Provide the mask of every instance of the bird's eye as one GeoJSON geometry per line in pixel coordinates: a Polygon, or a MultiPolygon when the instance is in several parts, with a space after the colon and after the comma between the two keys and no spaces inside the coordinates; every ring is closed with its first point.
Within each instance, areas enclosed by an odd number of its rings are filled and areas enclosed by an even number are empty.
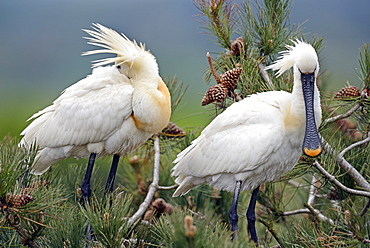
{"type": "Polygon", "coordinates": [[[121,69],[121,66],[119,65],[115,67],[119,70],[121,69]]]}

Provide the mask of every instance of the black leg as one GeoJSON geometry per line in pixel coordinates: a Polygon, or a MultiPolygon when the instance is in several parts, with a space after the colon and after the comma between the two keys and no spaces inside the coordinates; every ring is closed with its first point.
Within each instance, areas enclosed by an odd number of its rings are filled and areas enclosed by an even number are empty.
{"type": "Polygon", "coordinates": [[[113,157],[113,159],[111,167],[108,178],[106,183],[105,190],[107,192],[112,192],[113,190],[115,177],[117,169],[120,156],[116,154],[113,157]]]}
{"type": "Polygon", "coordinates": [[[248,222],[248,230],[252,240],[257,244],[258,244],[258,239],[255,226],[255,219],[256,221],[255,212],[255,208],[258,194],[259,190],[259,187],[257,187],[257,188],[253,190],[250,201],[246,215],[248,222]]]}
{"type": "MultiPolygon", "coordinates": [[[[89,201],[91,196],[91,192],[90,181],[96,156],[96,153],[91,153],[90,155],[88,164],[84,179],[82,183],[81,188],[82,193],[83,203],[89,205],[89,201]]],[[[90,224],[87,224],[85,231],[86,236],[86,240],[89,242],[91,242],[93,238],[92,229],[90,224]]]]}
{"type": "Polygon", "coordinates": [[[90,156],[86,172],[84,179],[82,183],[81,188],[83,199],[87,200],[90,199],[91,195],[90,181],[94,163],[96,157],[96,153],[91,153],[90,156]]]}
{"type": "Polygon", "coordinates": [[[237,210],[238,200],[241,188],[242,182],[243,181],[237,181],[235,187],[234,194],[231,207],[229,211],[229,217],[231,226],[233,231],[232,238],[233,240],[235,237],[235,231],[237,230],[238,218],[237,210]]]}

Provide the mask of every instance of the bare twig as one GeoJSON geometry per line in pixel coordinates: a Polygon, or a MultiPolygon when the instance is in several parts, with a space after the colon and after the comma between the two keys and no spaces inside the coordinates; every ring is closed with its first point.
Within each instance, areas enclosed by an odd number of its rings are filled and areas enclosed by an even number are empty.
{"type": "Polygon", "coordinates": [[[349,111],[343,114],[338,115],[330,118],[328,118],[321,124],[324,126],[329,123],[334,122],[340,119],[346,118],[353,114],[361,105],[362,104],[358,103],[352,107],[349,111]]]}
{"type": "Polygon", "coordinates": [[[332,175],[328,172],[316,161],[313,164],[320,172],[323,175],[331,182],[337,186],[337,187],[346,192],[352,194],[361,196],[370,197],[370,192],[366,191],[355,190],[347,187],[341,183],[332,175]]]}
{"type": "Polygon", "coordinates": [[[137,212],[129,219],[128,223],[131,225],[136,223],[144,214],[150,204],[155,192],[158,188],[159,178],[160,158],[160,150],[159,139],[159,135],[155,135],[154,144],[154,149],[155,153],[154,158],[154,163],[153,180],[149,187],[149,189],[145,199],[144,200],[141,204],[137,212]]]}
{"type": "Polygon", "coordinates": [[[258,67],[259,69],[263,79],[264,79],[272,91],[273,90],[275,89],[273,84],[272,83],[268,74],[266,71],[264,64],[260,63],[259,62],[258,67]]]}
{"type": "Polygon", "coordinates": [[[320,213],[320,211],[314,208],[314,203],[317,193],[317,189],[316,184],[318,183],[319,179],[317,178],[315,172],[312,177],[312,180],[310,186],[308,199],[306,205],[309,206],[309,209],[307,209],[310,213],[314,212],[316,216],[322,220],[327,221],[331,224],[334,225],[334,221],[320,213]]]}
{"type": "Polygon", "coordinates": [[[312,177],[312,180],[310,186],[309,194],[308,198],[307,203],[308,204],[311,206],[315,205],[314,204],[314,201],[316,197],[317,191],[316,185],[318,181],[318,180],[315,173],[314,173],[312,177]]]}
{"type": "Polygon", "coordinates": [[[370,191],[370,185],[362,175],[344,158],[344,154],[355,147],[366,143],[370,141],[370,133],[369,131],[368,136],[368,137],[362,140],[352,144],[346,148],[341,152],[337,155],[337,159],[336,160],[339,164],[341,168],[345,170],[355,181],[359,186],[368,191],[370,191]]]}
{"type": "Polygon", "coordinates": [[[291,181],[290,179],[287,183],[293,186],[294,187],[306,188],[308,187],[303,184],[303,183],[295,181],[291,179],[291,181]]]}
{"type": "Polygon", "coordinates": [[[177,188],[178,186],[176,183],[175,185],[167,186],[158,186],[157,189],[160,190],[169,190],[177,188]]]}
{"type": "Polygon", "coordinates": [[[205,217],[202,213],[193,211],[194,210],[188,209],[188,211],[195,215],[197,215],[197,216],[201,218],[199,219],[204,219],[205,217]]]}
{"type": "Polygon", "coordinates": [[[284,216],[288,216],[300,214],[312,214],[311,211],[305,208],[306,209],[298,209],[290,211],[283,212],[281,215],[284,216]]]}
{"type": "Polygon", "coordinates": [[[208,51],[207,54],[206,54],[209,65],[212,73],[217,83],[218,84],[222,83],[221,82],[220,78],[219,78],[215,69],[213,65],[212,59],[208,51]]]}
{"type": "MultiPolygon", "coordinates": [[[[313,214],[311,210],[307,209],[299,209],[295,210],[284,212],[280,215],[285,216],[289,216],[299,214],[313,214]]],[[[320,219],[324,221],[328,221],[330,224],[334,225],[334,221],[331,219],[322,214],[319,210],[315,209],[311,206],[311,208],[320,219]]]]}
{"type": "MultiPolygon", "coordinates": [[[[343,157],[345,152],[346,152],[355,147],[363,144],[370,141],[370,134],[369,132],[367,136],[368,137],[363,140],[357,142],[346,148],[338,155],[336,160],[340,167],[346,171],[355,181],[359,186],[367,190],[368,191],[370,191],[370,185],[356,169],[343,157]]],[[[323,141],[325,151],[333,155],[336,153],[329,143],[325,141],[326,140],[322,137],[321,136],[322,143],[323,141]]],[[[328,172],[327,173],[330,175],[328,172]]]]}

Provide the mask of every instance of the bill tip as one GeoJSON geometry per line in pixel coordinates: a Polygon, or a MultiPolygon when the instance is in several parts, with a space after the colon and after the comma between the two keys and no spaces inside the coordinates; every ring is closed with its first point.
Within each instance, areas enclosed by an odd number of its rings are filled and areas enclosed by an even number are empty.
{"type": "Polygon", "coordinates": [[[321,154],[322,150],[321,146],[320,146],[316,149],[312,149],[305,147],[303,149],[304,154],[311,157],[315,157],[321,154]]]}

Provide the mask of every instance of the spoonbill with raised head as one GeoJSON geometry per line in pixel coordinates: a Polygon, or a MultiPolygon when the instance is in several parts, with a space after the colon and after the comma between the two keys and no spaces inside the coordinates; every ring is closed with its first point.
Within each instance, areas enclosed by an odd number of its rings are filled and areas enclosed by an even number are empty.
{"type": "Polygon", "coordinates": [[[252,240],[258,244],[258,239],[255,227],[255,206],[260,185],[276,179],[293,168],[302,153],[312,157],[318,156],[322,150],[322,145],[316,128],[321,122],[321,113],[319,92],[316,83],[319,67],[318,57],[313,47],[309,44],[296,39],[293,46],[287,46],[287,51],[282,52],[281,57],[266,69],[278,70],[277,75],[279,76],[293,66],[294,76],[294,85],[291,93],[283,91],[272,91],[250,95],[244,99],[233,104],[215,118],[187,148],[180,153],[174,161],[175,165],[172,172],[172,176],[176,177],[175,181],[179,186],[173,195],[174,197],[184,195],[192,188],[197,185],[206,183],[220,190],[226,190],[234,193],[229,215],[234,238],[238,222],[237,206],[240,191],[253,190],[249,206],[247,210],[248,230],[252,240]]]}

